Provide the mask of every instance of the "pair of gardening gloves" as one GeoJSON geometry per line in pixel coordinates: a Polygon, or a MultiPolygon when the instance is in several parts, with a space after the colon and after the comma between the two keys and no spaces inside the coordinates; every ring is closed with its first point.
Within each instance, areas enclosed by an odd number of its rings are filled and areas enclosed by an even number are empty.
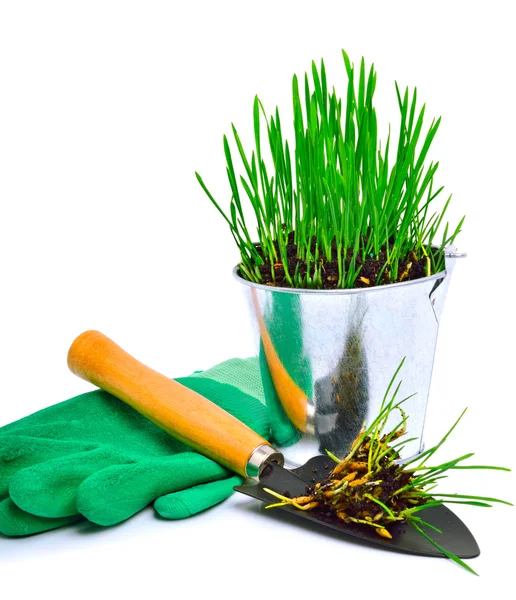
{"type": "MultiPolygon", "coordinates": [[[[243,479],[173,438],[128,406],[106,392],[98,390],[67,400],[0,428],[0,533],[7,536],[22,536],[50,530],[85,518],[98,525],[109,526],[126,520],[151,503],[162,518],[179,519],[191,516],[219,503],[232,494],[234,486],[240,484],[243,479]]],[[[203,372],[175,380],[220,406],[277,446],[286,446],[295,442],[299,435],[284,413],[276,395],[262,355],[258,358],[232,359],[203,372]]]]}

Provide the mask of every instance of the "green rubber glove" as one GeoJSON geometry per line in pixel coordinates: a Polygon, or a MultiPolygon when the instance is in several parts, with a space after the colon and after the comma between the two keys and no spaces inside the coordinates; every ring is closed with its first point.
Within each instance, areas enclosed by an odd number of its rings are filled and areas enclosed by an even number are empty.
{"type": "MultiPolygon", "coordinates": [[[[8,536],[25,535],[59,527],[84,517],[99,525],[113,525],[130,517],[153,501],[157,512],[165,518],[176,519],[187,517],[219,503],[230,495],[241,479],[213,461],[193,451],[164,432],[125,404],[105,392],[99,390],[84,394],[45,409],[0,429],[0,532],[8,536]]],[[[264,400],[257,359],[232,359],[207,371],[176,380],[211,400],[245,423],[266,439],[270,437],[270,424],[264,400]]]]}

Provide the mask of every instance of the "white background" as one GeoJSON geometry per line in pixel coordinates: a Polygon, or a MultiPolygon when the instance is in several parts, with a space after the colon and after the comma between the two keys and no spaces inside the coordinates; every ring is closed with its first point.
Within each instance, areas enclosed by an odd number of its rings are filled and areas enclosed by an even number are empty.
{"type": "MultiPolygon", "coordinates": [[[[394,82],[417,87],[419,96],[427,102],[427,114],[444,116],[432,156],[440,161],[439,180],[454,197],[449,218],[468,217],[458,245],[470,255],[457,266],[443,318],[426,433],[428,443],[435,440],[466,405],[469,413],[447,448],[450,456],[475,450],[477,461],[514,466],[514,167],[514,43],[510,2],[269,2],[89,2],[0,2],[0,362],[1,368],[0,425],[91,388],[66,371],[66,352],[74,337],[87,328],[98,328],[149,365],[174,377],[228,358],[252,354],[253,344],[243,296],[230,271],[239,258],[225,225],[198,186],[193,173],[198,169],[224,207],[229,201],[221,142],[234,120],[246,141],[251,127],[253,97],[256,92],[270,111],[279,103],[288,124],[291,76],[310,68],[311,59],[325,59],[330,80],[343,92],[345,76],[339,50],[344,47],[355,62],[363,55],[378,68],[377,108],[384,132],[389,121],[397,128],[394,82]]],[[[222,594],[226,596],[297,597],[318,593],[383,597],[392,584],[396,594],[448,598],[458,587],[469,599],[500,591],[513,582],[514,508],[457,510],[475,533],[483,553],[471,563],[481,576],[473,577],[450,562],[376,551],[265,514],[244,497],[234,497],[222,506],[184,522],[158,521],[151,508],[115,528],[71,527],[26,539],[0,539],[0,575],[3,595],[19,598],[120,597],[222,594]]],[[[452,489],[516,499],[513,474],[490,472],[480,476],[468,473],[449,482],[452,489]]]]}

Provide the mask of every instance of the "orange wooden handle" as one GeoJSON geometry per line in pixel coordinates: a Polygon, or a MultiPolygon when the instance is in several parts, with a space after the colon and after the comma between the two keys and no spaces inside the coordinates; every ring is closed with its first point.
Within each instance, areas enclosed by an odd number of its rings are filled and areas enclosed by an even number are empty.
{"type": "Polygon", "coordinates": [[[161,428],[200,452],[241,475],[246,476],[246,466],[251,455],[257,447],[268,443],[251,429],[218,406],[199,394],[140,363],[103,334],[96,331],[86,331],[73,342],[68,354],[68,365],[72,372],[115,396],[129,405],[161,428]]]}
{"type": "Polygon", "coordinates": [[[292,379],[282,363],[269,334],[263,318],[260,312],[255,289],[251,288],[251,294],[252,300],[259,327],[262,342],[269,370],[276,392],[287,415],[296,428],[303,432],[307,432],[307,414],[308,398],[306,395],[292,379]]]}

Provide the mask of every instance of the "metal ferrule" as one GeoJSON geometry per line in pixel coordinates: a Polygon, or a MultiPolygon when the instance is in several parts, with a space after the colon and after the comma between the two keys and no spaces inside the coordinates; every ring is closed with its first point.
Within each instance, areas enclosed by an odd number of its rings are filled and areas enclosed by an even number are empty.
{"type": "Polygon", "coordinates": [[[312,403],[308,403],[306,409],[306,420],[305,433],[309,435],[315,435],[316,431],[315,424],[316,415],[315,411],[315,407],[312,403]]]}
{"type": "Polygon", "coordinates": [[[259,480],[260,475],[267,464],[274,462],[283,467],[284,462],[284,458],[282,454],[267,444],[264,444],[257,447],[252,453],[246,465],[246,476],[252,479],[259,480]]]}

